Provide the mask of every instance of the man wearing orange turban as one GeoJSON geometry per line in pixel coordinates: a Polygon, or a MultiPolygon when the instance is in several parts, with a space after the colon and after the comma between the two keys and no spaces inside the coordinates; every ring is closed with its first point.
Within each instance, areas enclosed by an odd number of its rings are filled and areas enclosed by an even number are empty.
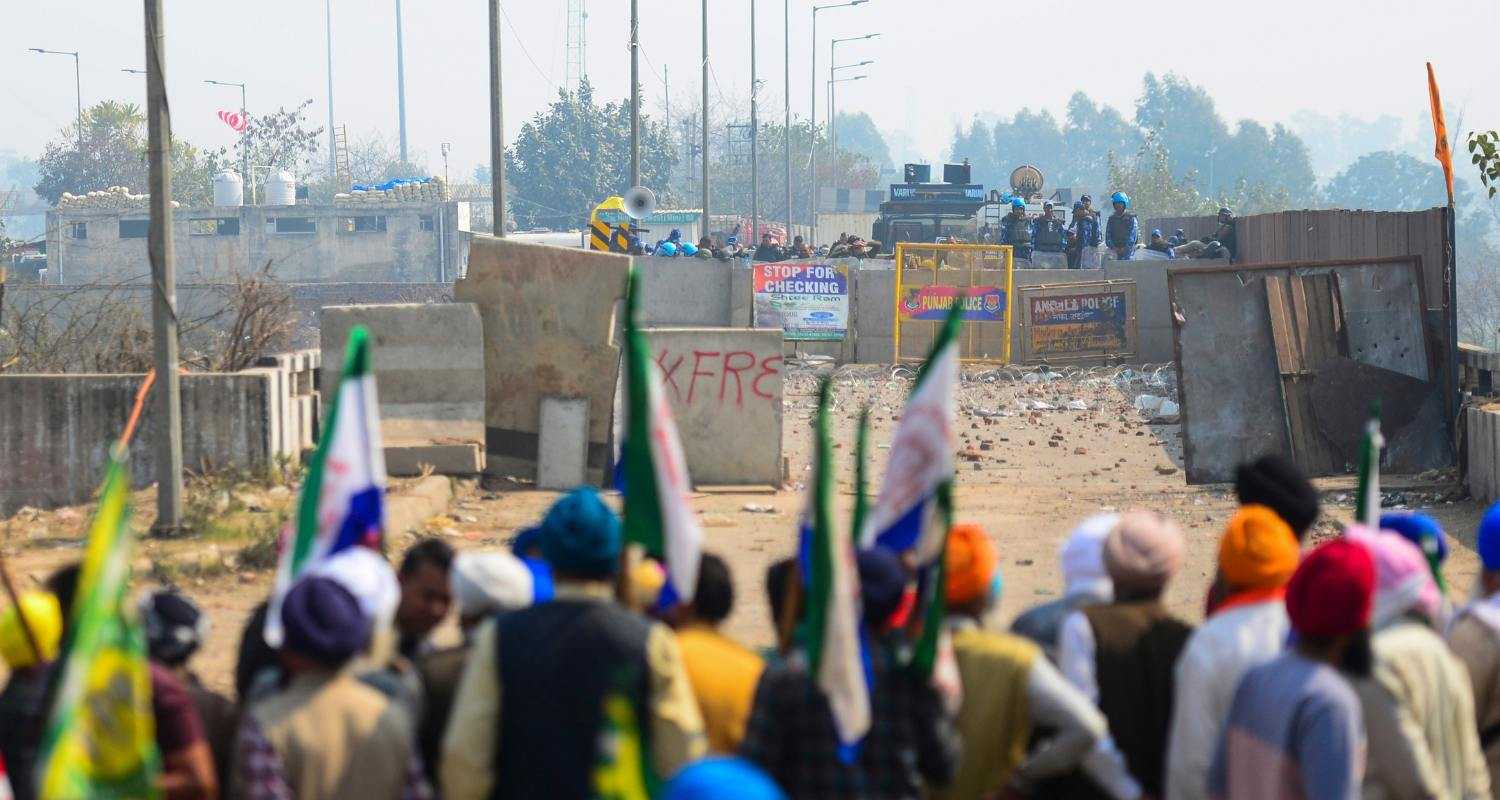
{"type": "Polygon", "coordinates": [[[1030,796],[1040,780],[1067,773],[1078,767],[1107,729],[1105,719],[1081,692],[1067,682],[1033,642],[1013,634],[985,629],[983,620],[998,600],[1001,583],[996,546],[977,524],[956,524],[950,531],[946,552],[948,625],[963,687],[963,699],[957,720],[964,744],[957,773],[948,788],[933,795],[944,800],[976,800],[1009,790],[1030,796]],[[1027,752],[1034,728],[1056,731],[1047,744],[1027,752]]]}
{"type": "Polygon", "coordinates": [[[1208,620],[1192,634],[1176,665],[1172,731],[1168,751],[1167,800],[1194,800],[1208,797],[1207,780],[1219,732],[1229,712],[1239,680],[1248,669],[1273,659],[1283,649],[1289,626],[1284,602],[1285,588],[1300,560],[1300,547],[1293,529],[1270,507],[1253,504],[1242,506],[1227,525],[1219,546],[1219,581],[1227,593],[1208,620]]]}

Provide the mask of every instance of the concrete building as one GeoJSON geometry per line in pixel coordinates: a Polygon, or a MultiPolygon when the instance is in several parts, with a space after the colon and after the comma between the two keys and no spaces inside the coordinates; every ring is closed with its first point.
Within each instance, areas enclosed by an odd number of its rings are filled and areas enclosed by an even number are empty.
{"type": "MultiPolygon", "coordinates": [[[[467,267],[470,211],[467,201],[406,202],[319,205],[214,207],[173,211],[178,283],[222,283],[231,276],[269,268],[274,276],[288,282],[450,282],[467,267]]],[[[126,210],[62,207],[47,212],[47,269],[43,283],[62,285],[148,281],[150,270],[147,249],[149,214],[144,207],[126,210]]]]}

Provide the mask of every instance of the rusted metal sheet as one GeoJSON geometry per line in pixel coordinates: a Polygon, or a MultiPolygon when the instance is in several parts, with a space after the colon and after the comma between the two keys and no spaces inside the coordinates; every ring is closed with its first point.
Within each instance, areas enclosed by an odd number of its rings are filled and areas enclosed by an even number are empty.
{"type": "Polygon", "coordinates": [[[1178,320],[1176,331],[1184,426],[1186,470],[1189,482],[1226,481],[1241,460],[1272,452],[1288,455],[1311,475],[1339,474],[1352,468],[1370,401],[1382,402],[1388,470],[1417,471],[1453,464],[1453,454],[1443,423],[1443,394],[1424,321],[1425,300],[1420,256],[1182,268],[1168,273],[1178,320]]]}
{"type": "Polygon", "coordinates": [[[1268,452],[1292,456],[1281,396],[1281,379],[1271,332],[1263,277],[1253,274],[1243,283],[1236,271],[1218,269],[1169,270],[1169,289],[1177,320],[1175,335],[1187,478],[1190,484],[1231,480],[1235,466],[1268,452]]]}

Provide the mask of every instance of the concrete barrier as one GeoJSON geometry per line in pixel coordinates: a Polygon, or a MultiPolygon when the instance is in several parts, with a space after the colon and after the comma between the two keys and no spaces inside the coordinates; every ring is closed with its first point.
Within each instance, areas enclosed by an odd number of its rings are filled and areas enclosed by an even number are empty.
{"type": "MultiPolygon", "coordinates": [[[[87,502],[98,487],[110,449],[122,431],[144,376],[136,374],[70,374],[66,375],[0,375],[0,481],[0,514],[8,514],[21,506],[50,507],[87,502]]],[[[183,375],[181,383],[184,466],[194,472],[232,469],[257,470],[273,465],[279,457],[294,458],[297,451],[285,449],[278,392],[282,391],[265,369],[243,373],[183,375]]],[[[155,480],[156,404],[146,403],[130,456],[131,481],[134,488],[145,488],[155,480]]]]}
{"type": "Polygon", "coordinates": [[[542,397],[584,398],[589,401],[587,463],[590,481],[603,482],[611,465],[612,414],[619,366],[619,346],[615,338],[617,304],[622,296],[629,260],[626,256],[575,249],[525,244],[478,234],[472,240],[468,274],[455,284],[455,299],[477,305],[483,333],[485,381],[485,442],[488,473],[535,476],[542,397]]]}
{"type": "Polygon", "coordinates": [[[1500,499],[1500,405],[1493,404],[1481,407],[1471,406],[1466,409],[1464,423],[1465,476],[1470,493],[1479,503],[1488,504],[1500,499]]]}
{"type": "Polygon", "coordinates": [[[372,365],[377,385],[383,437],[387,444],[415,444],[440,440],[482,442],[485,397],[483,337],[477,306],[467,303],[325,306],[320,314],[323,368],[322,384],[326,398],[331,401],[339,380],[348,334],[355,325],[365,325],[372,338],[372,365]]]}
{"type": "Polygon", "coordinates": [[[780,485],[782,477],[782,331],[773,329],[714,328],[653,328],[647,333],[666,397],[671,402],[692,481],[699,485],[756,484],[780,485]]]}

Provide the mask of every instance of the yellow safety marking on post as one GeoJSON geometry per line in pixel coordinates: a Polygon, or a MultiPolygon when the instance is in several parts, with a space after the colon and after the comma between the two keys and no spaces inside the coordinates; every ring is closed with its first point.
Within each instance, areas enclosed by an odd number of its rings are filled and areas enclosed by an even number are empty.
{"type": "Polygon", "coordinates": [[[610,251],[610,243],[611,239],[610,228],[606,223],[594,221],[590,223],[590,234],[589,241],[591,250],[607,252],[610,251]]]}
{"type": "Polygon", "coordinates": [[[613,227],[613,235],[611,239],[611,252],[624,253],[628,253],[630,249],[629,233],[624,225],[613,227]]]}

